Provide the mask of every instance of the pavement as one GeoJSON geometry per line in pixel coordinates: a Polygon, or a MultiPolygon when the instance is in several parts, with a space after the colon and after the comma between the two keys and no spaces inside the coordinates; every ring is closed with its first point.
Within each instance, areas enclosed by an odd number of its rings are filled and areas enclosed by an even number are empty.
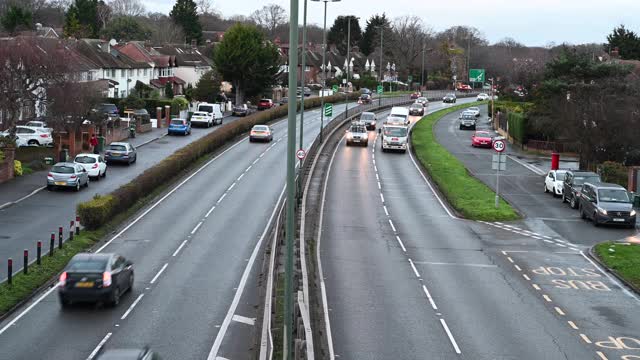
{"type": "MultiPolygon", "coordinates": [[[[326,285],[327,309],[335,358],[352,359],[623,359],[640,358],[640,318],[636,316],[640,300],[582,254],[587,247],[558,237],[528,229],[521,223],[486,223],[459,219],[433,189],[427,177],[421,173],[410,154],[381,153],[378,135],[371,131],[368,148],[348,147],[340,142],[334,157],[328,182],[319,251],[326,285]]],[[[457,113],[441,121],[435,128],[440,143],[442,132],[449,134],[449,125],[457,118],[457,113]]],[[[516,183],[541,176],[528,174],[520,169],[516,183]]],[[[468,141],[463,151],[459,147],[456,155],[466,160],[470,148],[468,141]]],[[[541,185],[536,188],[539,197],[544,198],[541,185]]],[[[469,141],[470,132],[457,135],[469,141]]],[[[432,111],[443,105],[431,103],[432,111]]],[[[484,154],[474,160],[484,162],[484,154]]]]}

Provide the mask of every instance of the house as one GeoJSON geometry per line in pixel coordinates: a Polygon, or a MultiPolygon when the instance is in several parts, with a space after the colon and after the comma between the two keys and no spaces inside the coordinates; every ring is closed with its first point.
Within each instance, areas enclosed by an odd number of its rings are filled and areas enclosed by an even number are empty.
{"type": "Polygon", "coordinates": [[[154,46],[148,49],[162,55],[170,57],[174,64],[173,75],[176,79],[182,80],[186,86],[195,86],[202,76],[213,68],[213,61],[203,54],[204,48],[200,48],[194,45],[172,45],[154,46]]]}

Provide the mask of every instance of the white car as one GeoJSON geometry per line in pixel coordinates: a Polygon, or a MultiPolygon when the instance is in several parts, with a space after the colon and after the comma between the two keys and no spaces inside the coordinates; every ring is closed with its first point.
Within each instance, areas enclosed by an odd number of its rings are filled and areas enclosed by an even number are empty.
{"type": "Polygon", "coordinates": [[[489,100],[491,98],[488,94],[484,93],[479,93],[477,97],[477,101],[482,101],[489,100]]]}
{"type": "Polygon", "coordinates": [[[467,109],[466,112],[473,114],[475,117],[479,117],[480,115],[480,109],[477,107],[471,107],[467,109]]]}
{"type": "Polygon", "coordinates": [[[41,121],[29,121],[23,126],[26,127],[37,129],[41,129],[50,133],[54,132],[53,131],[53,129],[47,126],[45,122],[41,121]]]}
{"type": "Polygon", "coordinates": [[[214,121],[213,117],[210,113],[202,111],[197,111],[192,114],[191,121],[192,125],[198,125],[208,127],[210,127],[214,125],[214,121]]]}
{"type": "Polygon", "coordinates": [[[562,196],[563,192],[564,183],[564,179],[566,174],[566,170],[550,170],[545,179],[545,184],[544,189],[545,193],[551,192],[555,196],[562,196]]]}
{"type": "Polygon", "coordinates": [[[77,155],[74,160],[74,163],[79,165],[83,167],[87,172],[89,177],[98,180],[102,177],[106,177],[107,169],[107,165],[101,155],[95,154],[86,153],[82,153],[77,155]]]}
{"type": "Polygon", "coordinates": [[[16,126],[15,134],[26,141],[28,146],[53,146],[53,139],[50,132],[43,129],[37,128],[33,128],[22,126],[16,126]]]}

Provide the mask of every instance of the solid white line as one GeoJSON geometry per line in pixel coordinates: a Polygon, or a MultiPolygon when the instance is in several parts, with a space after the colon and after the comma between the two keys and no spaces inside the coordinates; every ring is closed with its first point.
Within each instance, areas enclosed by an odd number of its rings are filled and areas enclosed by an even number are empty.
{"type": "Polygon", "coordinates": [[[112,335],[112,333],[110,332],[106,334],[106,335],[100,342],[92,352],[87,358],[87,360],[93,360],[100,350],[112,335]]]}
{"type": "Polygon", "coordinates": [[[412,260],[410,259],[408,259],[409,262],[416,276],[416,277],[421,278],[420,274],[419,273],[412,260]]]}
{"type": "Polygon", "coordinates": [[[531,164],[529,164],[518,159],[510,155],[507,155],[507,159],[508,158],[516,162],[531,171],[537,174],[538,175],[545,175],[546,173],[545,171],[531,164]]]}
{"type": "Polygon", "coordinates": [[[234,182],[227,190],[227,192],[231,190],[236,186],[236,182],[234,182]]]}
{"type": "Polygon", "coordinates": [[[219,350],[227,331],[232,318],[236,310],[246,285],[250,273],[262,243],[268,231],[277,211],[279,205],[282,200],[286,187],[285,185],[282,190],[265,228],[260,238],[256,244],[251,255],[242,275],[232,302],[218,333],[215,339],[212,347],[207,358],[208,360],[212,360],[216,359],[219,350]]]}
{"type": "Polygon", "coordinates": [[[162,274],[169,264],[167,263],[166,262],[163,266],[154,277],[150,282],[150,284],[154,284],[157,280],[161,274],[162,274]]]}
{"type": "Polygon", "coordinates": [[[535,235],[531,235],[532,238],[540,240],[543,240],[543,238],[539,236],[535,235]]]}
{"type": "Polygon", "coordinates": [[[201,220],[194,228],[191,232],[191,235],[195,234],[195,233],[203,223],[201,220]]]}
{"type": "Polygon", "coordinates": [[[383,205],[383,209],[384,209],[386,215],[389,216],[389,213],[387,208],[386,205],[383,205]]]}
{"type": "Polygon", "coordinates": [[[440,319],[442,325],[453,346],[455,351],[457,354],[461,354],[460,348],[459,348],[457,343],[452,334],[444,319],[440,319]]]}
{"type": "Polygon", "coordinates": [[[398,232],[397,231],[391,219],[388,220],[391,227],[394,232],[398,232]]]}
{"type": "Polygon", "coordinates": [[[553,243],[553,241],[544,239],[543,241],[549,243],[553,243]]]}
{"type": "Polygon", "coordinates": [[[429,291],[425,285],[423,285],[423,290],[425,293],[431,305],[434,310],[438,310],[437,306],[434,301],[429,291]]]}
{"type": "Polygon", "coordinates": [[[380,197],[383,204],[385,202],[384,197],[382,193],[380,193],[380,197]]]}
{"type": "Polygon", "coordinates": [[[557,243],[554,245],[562,247],[566,247],[566,245],[559,243],[557,243]]]}
{"type": "Polygon", "coordinates": [[[462,266],[470,267],[491,268],[495,268],[498,266],[496,265],[484,264],[462,263],[454,263],[438,262],[418,261],[413,262],[417,264],[434,265],[441,265],[462,266]]]}
{"type": "Polygon", "coordinates": [[[225,193],[217,200],[217,204],[221,203],[225,197],[226,197],[227,193],[225,193]]]}
{"type": "Polygon", "coordinates": [[[16,204],[24,200],[25,200],[41,191],[47,187],[45,186],[43,186],[32,191],[32,192],[25,196],[15,201],[9,203],[11,203],[16,204]]]}
{"type": "Polygon", "coordinates": [[[238,177],[236,181],[240,181],[244,176],[244,173],[242,174],[238,177]]]}
{"type": "Polygon", "coordinates": [[[142,298],[143,298],[144,294],[143,292],[142,294],[140,294],[123,315],[121,318],[121,320],[125,320],[142,298]]]}
{"type": "Polygon", "coordinates": [[[396,238],[400,245],[404,253],[405,252],[406,254],[406,249],[402,241],[399,236],[396,236],[396,238]]]}
{"type": "Polygon", "coordinates": [[[181,244],[175,251],[172,255],[172,257],[176,257],[177,255],[186,244],[188,240],[184,240],[181,244]]]}
{"type": "Polygon", "coordinates": [[[232,320],[238,322],[243,323],[249,325],[255,325],[255,318],[251,318],[242,316],[235,314],[232,318],[232,320]]]}
{"type": "MultiPolygon", "coordinates": [[[[594,266],[604,275],[612,282],[617,285],[620,289],[622,289],[625,294],[639,302],[640,302],[640,299],[633,294],[624,286],[618,281],[612,277],[609,273],[604,270],[595,262],[587,256],[585,255],[583,251],[580,251],[580,254],[594,266]]],[[[0,333],[1,335],[1,330],[0,333]]]]}
{"type": "Polygon", "coordinates": [[[211,214],[216,207],[217,206],[214,206],[206,213],[205,218],[206,218],[211,214]]]}

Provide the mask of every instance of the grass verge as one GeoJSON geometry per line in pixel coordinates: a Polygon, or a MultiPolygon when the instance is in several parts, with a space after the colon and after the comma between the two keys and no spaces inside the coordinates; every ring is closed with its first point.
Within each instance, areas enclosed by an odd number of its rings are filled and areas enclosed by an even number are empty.
{"type": "Polygon", "coordinates": [[[640,245],[636,244],[608,242],[595,245],[595,252],[598,257],[607,267],[615,272],[619,276],[631,284],[637,289],[640,289],[640,245]]]}
{"type": "Polygon", "coordinates": [[[448,114],[470,106],[475,106],[486,103],[484,102],[469,104],[462,104],[438,111],[426,116],[414,126],[411,135],[412,146],[418,159],[447,199],[450,205],[464,217],[472,220],[495,221],[515,220],[519,218],[517,212],[504,200],[500,198],[499,207],[495,209],[495,192],[486,185],[469,173],[463,163],[450,153],[435,139],[433,127],[441,118],[448,114]]]}

